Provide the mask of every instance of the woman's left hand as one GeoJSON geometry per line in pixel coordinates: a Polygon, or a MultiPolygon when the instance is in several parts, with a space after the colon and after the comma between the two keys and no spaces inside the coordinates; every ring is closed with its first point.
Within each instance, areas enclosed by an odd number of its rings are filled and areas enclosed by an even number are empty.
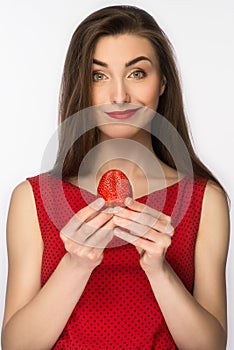
{"type": "Polygon", "coordinates": [[[165,254],[167,249],[171,243],[171,238],[174,233],[174,229],[171,224],[171,217],[148,206],[128,198],[126,201],[126,208],[122,208],[116,207],[114,210],[114,215],[113,220],[116,226],[113,234],[134,245],[140,254],[140,263],[142,268],[147,274],[154,273],[163,269],[165,262],[165,254]]]}

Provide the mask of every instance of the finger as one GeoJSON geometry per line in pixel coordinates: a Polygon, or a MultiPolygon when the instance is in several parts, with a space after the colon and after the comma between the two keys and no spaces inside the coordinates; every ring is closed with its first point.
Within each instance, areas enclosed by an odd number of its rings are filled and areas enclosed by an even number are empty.
{"type": "Polygon", "coordinates": [[[98,256],[99,257],[101,258],[101,254],[100,249],[98,249],[91,247],[79,244],[70,239],[67,239],[65,242],[65,248],[70,254],[74,254],[80,257],[87,258],[92,260],[94,259],[96,260],[98,256]]]}
{"type": "Polygon", "coordinates": [[[107,245],[112,239],[114,235],[114,230],[115,226],[112,220],[110,220],[100,228],[97,230],[90,236],[88,238],[85,242],[85,244],[91,247],[100,248],[105,248],[107,245]]]}
{"type": "Polygon", "coordinates": [[[87,222],[83,222],[77,229],[71,231],[71,229],[67,235],[67,236],[77,243],[86,245],[87,243],[88,238],[91,236],[111,219],[113,215],[108,213],[103,212],[99,212],[94,218],[87,222]]]}
{"type": "Polygon", "coordinates": [[[159,240],[155,242],[141,237],[137,237],[133,235],[129,232],[124,231],[119,228],[115,228],[114,231],[114,235],[115,235],[128,242],[152,255],[157,254],[164,254],[164,253],[170,245],[171,243],[170,237],[164,235],[164,237],[159,240]]]}
{"type": "Polygon", "coordinates": [[[143,212],[152,216],[158,219],[163,219],[167,220],[171,222],[171,217],[163,213],[144,204],[134,200],[132,198],[128,197],[127,197],[125,201],[125,205],[130,209],[134,211],[141,212],[143,212]]]}
{"type": "MultiPolygon", "coordinates": [[[[131,231],[136,235],[142,236],[146,234],[148,232],[152,231],[153,235],[157,230],[157,232],[171,236],[174,232],[174,230],[172,226],[166,222],[162,222],[154,218],[149,216],[144,219],[145,223],[148,219],[148,225],[143,224],[140,222],[134,221],[118,216],[114,216],[113,218],[113,222],[118,226],[126,228],[131,231]],[[152,224],[152,226],[149,225],[152,224]]],[[[143,220],[144,213],[143,215],[137,214],[133,214],[129,213],[129,217],[130,215],[133,220],[134,216],[135,215],[139,215],[142,217],[140,218],[136,218],[136,220],[144,221],[143,220]]]]}
{"type": "Polygon", "coordinates": [[[118,210],[118,207],[115,207],[113,213],[114,211],[114,215],[121,218],[125,218],[129,220],[134,221],[141,224],[149,227],[153,227],[155,226],[158,219],[150,215],[143,212],[133,211],[128,209],[122,208],[120,209],[122,210],[118,210]]]}
{"type": "Polygon", "coordinates": [[[100,248],[104,249],[107,245],[112,239],[114,235],[113,230],[114,226],[110,227],[104,225],[103,227],[98,230],[94,232],[94,234],[90,236],[86,239],[81,241],[81,240],[77,235],[76,237],[72,236],[68,238],[62,234],[61,233],[61,237],[64,243],[65,249],[70,252],[77,253],[82,247],[87,249],[87,252],[95,248],[100,248]]]}
{"type": "Polygon", "coordinates": [[[95,217],[88,221],[83,224],[84,225],[86,226],[89,231],[90,229],[90,234],[92,234],[101,227],[105,225],[106,223],[112,219],[113,215],[114,214],[109,213],[109,211],[104,211],[106,210],[99,212],[95,217]]]}
{"type": "Polygon", "coordinates": [[[149,227],[138,223],[127,219],[115,216],[113,218],[114,225],[115,223],[118,227],[122,227],[132,232],[131,233],[137,236],[141,236],[145,235],[148,230],[150,230],[150,228],[149,227]]]}
{"type": "Polygon", "coordinates": [[[100,210],[105,206],[105,202],[103,198],[97,198],[96,200],[92,202],[87,206],[83,208],[76,213],[76,216],[83,222],[90,220],[91,217],[93,217],[93,215],[97,215],[100,210]]]}
{"type": "Polygon", "coordinates": [[[171,223],[166,220],[158,220],[155,224],[153,228],[163,233],[167,234],[172,237],[174,234],[174,228],[171,224],[171,223]]]}
{"type": "Polygon", "coordinates": [[[119,210],[118,207],[114,210],[114,212],[117,216],[126,217],[135,221],[151,227],[161,232],[169,234],[171,237],[174,233],[174,228],[171,223],[171,217],[150,207],[136,201],[132,200],[128,198],[129,199],[128,204],[130,200],[129,208],[132,210],[125,209],[119,210]],[[134,207],[136,211],[132,211],[134,207]],[[137,211],[141,209],[143,211],[137,211]]]}
{"type": "Polygon", "coordinates": [[[145,240],[145,239],[137,237],[128,232],[124,231],[119,228],[115,228],[114,231],[114,235],[126,241],[131,244],[133,244],[137,249],[138,247],[138,251],[143,251],[152,252],[153,250],[153,242],[145,240]]]}
{"type": "Polygon", "coordinates": [[[156,243],[161,246],[165,247],[166,249],[171,243],[171,239],[168,234],[163,233],[144,225],[131,221],[122,218],[114,217],[113,222],[117,224],[119,228],[123,228],[127,229],[132,236],[137,237],[137,236],[145,239],[146,240],[156,243]]]}
{"type": "Polygon", "coordinates": [[[68,236],[69,237],[71,232],[73,232],[79,229],[83,223],[97,215],[98,215],[99,211],[100,210],[104,207],[105,203],[104,199],[100,198],[96,199],[96,200],[80,210],[74,215],[71,218],[67,223],[62,229],[61,232],[62,232],[64,236],[68,236]]]}
{"type": "Polygon", "coordinates": [[[64,244],[65,244],[66,241],[67,243],[68,238],[65,236],[64,235],[61,231],[60,233],[60,236],[64,244]]]}

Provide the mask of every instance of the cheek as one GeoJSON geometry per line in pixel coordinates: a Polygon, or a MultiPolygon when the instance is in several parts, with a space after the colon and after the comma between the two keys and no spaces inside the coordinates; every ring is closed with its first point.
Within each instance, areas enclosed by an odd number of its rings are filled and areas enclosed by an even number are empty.
{"type": "Polygon", "coordinates": [[[146,87],[139,94],[140,99],[144,104],[150,108],[155,109],[157,108],[160,95],[160,88],[154,84],[153,84],[146,87]]]}
{"type": "Polygon", "coordinates": [[[94,87],[92,93],[92,104],[95,105],[99,104],[103,104],[107,101],[105,101],[106,97],[105,89],[101,88],[94,87]]]}
{"type": "Polygon", "coordinates": [[[94,105],[98,104],[98,101],[99,99],[97,94],[96,91],[93,91],[92,94],[92,104],[94,105]]]}

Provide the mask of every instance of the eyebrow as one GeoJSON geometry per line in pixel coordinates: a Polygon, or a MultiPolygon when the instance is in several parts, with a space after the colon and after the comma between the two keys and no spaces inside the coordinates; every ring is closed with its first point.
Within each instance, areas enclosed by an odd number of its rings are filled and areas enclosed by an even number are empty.
{"type": "MultiPolygon", "coordinates": [[[[152,65],[152,62],[148,57],[144,56],[141,56],[137,57],[130,61],[125,64],[125,67],[128,67],[139,62],[140,61],[146,60],[149,61],[152,65]]],[[[108,64],[99,60],[95,59],[93,59],[93,63],[99,65],[103,67],[108,67],[108,64]]]]}

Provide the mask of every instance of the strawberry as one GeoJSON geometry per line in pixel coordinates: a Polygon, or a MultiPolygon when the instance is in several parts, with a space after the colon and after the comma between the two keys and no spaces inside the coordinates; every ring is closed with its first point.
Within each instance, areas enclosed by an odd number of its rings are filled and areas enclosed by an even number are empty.
{"type": "Polygon", "coordinates": [[[99,183],[97,190],[98,194],[104,199],[105,199],[107,206],[124,206],[124,202],[127,196],[128,197],[132,197],[132,190],[131,185],[127,177],[122,171],[115,169],[106,172],[102,177],[99,183]]]}

